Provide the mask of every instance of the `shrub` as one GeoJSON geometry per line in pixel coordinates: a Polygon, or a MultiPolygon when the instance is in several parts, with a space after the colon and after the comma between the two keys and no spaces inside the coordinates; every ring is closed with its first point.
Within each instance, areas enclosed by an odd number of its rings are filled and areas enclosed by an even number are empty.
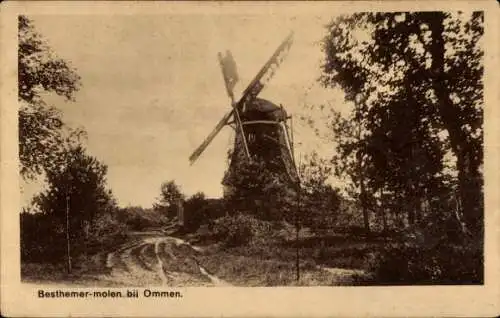
{"type": "Polygon", "coordinates": [[[199,192],[192,196],[184,202],[184,230],[189,232],[193,232],[197,230],[208,218],[208,201],[203,193],[199,192]]]}
{"type": "Polygon", "coordinates": [[[57,223],[55,219],[47,215],[39,213],[23,213],[20,215],[21,245],[21,262],[50,262],[55,263],[63,259],[65,252],[65,233],[62,224],[57,223]]]}
{"type": "Polygon", "coordinates": [[[243,245],[248,244],[253,239],[270,233],[272,227],[270,222],[259,220],[252,216],[240,213],[237,214],[220,218],[214,221],[212,228],[215,238],[223,242],[228,247],[243,245]]]}
{"type": "Polygon", "coordinates": [[[115,246],[124,242],[126,238],[126,226],[118,221],[115,215],[107,213],[99,216],[92,224],[90,233],[89,234],[89,238],[86,243],[88,244],[89,250],[86,252],[92,253],[97,251],[108,250],[111,246],[115,246]]]}
{"type": "Polygon", "coordinates": [[[129,230],[135,231],[139,231],[144,230],[148,228],[155,227],[159,227],[167,224],[168,220],[167,216],[159,211],[150,209],[145,209],[141,207],[133,206],[119,209],[116,212],[116,218],[119,223],[126,224],[129,230]]]}
{"type": "Polygon", "coordinates": [[[283,163],[281,159],[266,160],[256,157],[249,161],[244,161],[231,168],[226,175],[225,184],[230,190],[225,199],[225,209],[232,215],[242,212],[253,215],[263,220],[276,221],[290,218],[294,215],[289,212],[294,209],[296,205],[295,185],[290,179],[287,173],[281,169],[283,163]]]}
{"type": "MultiPolygon", "coordinates": [[[[65,225],[58,219],[50,215],[39,213],[21,213],[21,258],[22,262],[58,263],[65,260],[67,256],[67,242],[65,225]]],[[[96,217],[82,233],[75,231],[70,231],[71,256],[74,257],[96,253],[105,250],[111,246],[123,243],[126,237],[125,230],[125,226],[119,222],[114,214],[110,213],[105,213],[96,217]]]]}
{"type": "Polygon", "coordinates": [[[149,226],[151,226],[151,222],[139,215],[136,215],[132,216],[127,220],[126,224],[128,228],[134,231],[139,231],[143,230],[149,226]]]}
{"type": "Polygon", "coordinates": [[[397,247],[391,247],[375,254],[369,264],[369,268],[373,273],[373,280],[380,284],[412,285],[415,284],[483,284],[483,259],[482,250],[473,244],[463,245],[456,245],[443,243],[432,247],[426,247],[411,245],[404,245],[397,247]]]}

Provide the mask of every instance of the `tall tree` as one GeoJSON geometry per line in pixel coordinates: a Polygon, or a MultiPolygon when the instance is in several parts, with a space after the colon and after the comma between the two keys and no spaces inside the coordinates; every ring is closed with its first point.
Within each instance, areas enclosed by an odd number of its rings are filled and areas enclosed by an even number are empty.
{"type": "Polygon", "coordinates": [[[161,184],[160,195],[158,202],[154,204],[154,209],[163,213],[169,217],[175,217],[177,209],[177,204],[184,201],[184,195],[181,191],[180,187],[176,184],[174,180],[170,180],[161,184]]]}
{"type": "MultiPolygon", "coordinates": [[[[402,173],[394,178],[380,177],[385,181],[406,180],[405,191],[418,196],[420,191],[426,192],[440,174],[443,153],[450,149],[455,158],[461,208],[468,230],[473,234],[481,236],[483,229],[482,176],[480,170],[483,158],[482,141],[483,70],[481,41],[483,33],[483,12],[462,13],[428,12],[392,12],[388,13],[359,13],[341,17],[330,24],[324,42],[325,62],[323,66],[322,83],[326,86],[340,86],[345,90],[347,100],[353,101],[361,96],[366,100],[361,113],[367,120],[368,140],[372,148],[371,161],[386,165],[386,171],[402,173]]],[[[416,207],[418,202],[410,198],[410,202],[416,207]]]]}
{"type": "Polygon", "coordinates": [[[48,188],[33,199],[34,203],[42,213],[53,217],[54,223],[63,232],[66,217],[69,217],[71,240],[75,241],[87,234],[91,225],[100,215],[112,213],[117,206],[111,192],[107,187],[106,182],[107,167],[95,158],[86,154],[82,145],[74,147],[68,147],[64,157],[59,162],[59,170],[47,170],[47,180],[48,188]]]}
{"type": "Polygon", "coordinates": [[[67,100],[74,100],[74,93],[80,88],[80,78],[68,62],[56,56],[39,33],[35,29],[32,22],[25,16],[20,15],[18,19],[18,99],[20,103],[19,114],[19,153],[22,177],[31,178],[45,170],[54,168],[53,159],[57,159],[64,150],[60,148],[63,138],[61,134],[64,126],[61,114],[57,109],[45,103],[42,97],[44,93],[54,93],[63,97],[67,100]]]}
{"type": "Polygon", "coordinates": [[[337,148],[332,160],[335,175],[341,178],[346,178],[349,180],[347,190],[347,194],[358,202],[363,214],[363,225],[366,233],[370,233],[370,191],[368,191],[367,174],[368,165],[370,162],[366,160],[367,152],[367,148],[365,144],[366,123],[360,113],[360,107],[363,101],[359,100],[355,101],[354,110],[348,118],[344,118],[341,113],[333,109],[330,110],[328,125],[330,129],[337,148]]]}
{"type": "Polygon", "coordinates": [[[316,152],[312,152],[301,165],[299,169],[301,177],[301,224],[309,227],[313,229],[328,229],[335,225],[339,215],[339,210],[341,197],[337,189],[334,189],[328,181],[332,171],[330,163],[325,159],[320,157],[316,152]]]}
{"type": "Polygon", "coordinates": [[[200,225],[204,222],[208,222],[209,217],[208,210],[208,203],[204,193],[202,192],[197,192],[189,198],[186,201],[184,205],[184,228],[191,230],[197,230],[200,225]]]}

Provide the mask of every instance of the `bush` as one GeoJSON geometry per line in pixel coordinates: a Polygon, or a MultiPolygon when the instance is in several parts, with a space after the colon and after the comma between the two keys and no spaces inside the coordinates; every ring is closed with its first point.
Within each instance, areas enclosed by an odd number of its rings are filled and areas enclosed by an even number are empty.
{"type": "Polygon", "coordinates": [[[391,247],[375,254],[369,264],[369,270],[373,272],[373,280],[378,284],[403,285],[426,284],[483,284],[483,259],[482,250],[476,246],[472,245],[465,245],[441,244],[433,247],[427,247],[404,245],[397,247],[391,247]]]}
{"type": "Polygon", "coordinates": [[[116,211],[117,215],[116,216],[118,223],[126,224],[128,229],[134,231],[141,231],[150,228],[159,227],[163,226],[168,223],[168,219],[166,215],[157,210],[147,209],[140,207],[129,206],[131,207],[121,208],[116,211]]]}
{"type": "Polygon", "coordinates": [[[126,224],[129,229],[133,231],[140,231],[145,229],[150,226],[151,226],[151,222],[143,217],[139,215],[133,215],[135,216],[131,216],[127,221],[126,224]]]}
{"type": "Polygon", "coordinates": [[[270,222],[259,220],[252,216],[240,213],[237,214],[220,218],[215,220],[212,225],[212,230],[216,239],[221,241],[228,247],[244,245],[250,243],[254,238],[261,237],[271,232],[272,226],[270,222]]]}
{"type": "MultiPolygon", "coordinates": [[[[65,260],[67,256],[67,241],[65,224],[58,219],[51,215],[39,213],[21,213],[21,261],[25,263],[29,262],[50,263],[57,263],[65,260]]],[[[71,236],[71,257],[77,257],[83,255],[88,255],[106,250],[111,246],[122,243],[126,240],[125,226],[119,222],[114,214],[110,213],[103,213],[95,218],[88,226],[88,230],[81,233],[76,231],[70,232],[71,236]]]]}
{"type": "Polygon", "coordinates": [[[38,213],[23,213],[20,215],[21,249],[21,262],[41,262],[56,263],[64,258],[66,250],[64,229],[62,224],[58,223],[56,219],[44,214],[38,213]]]}
{"type": "Polygon", "coordinates": [[[249,161],[244,161],[240,162],[229,170],[225,178],[225,185],[230,191],[225,197],[225,208],[231,216],[242,212],[253,215],[263,220],[274,221],[293,219],[293,213],[289,213],[294,210],[296,206],[295,186],[285,171],[280,168],[283,164],[282,160],[266,160],[256,157],[249,161]]]}
{"type": "Polygon", "coordinates": [[[92,224],[91,230],[89,234],[89,238],[86,243],[89,248],[87,251],[88,253],[92,253],[106,250],[113,246],[123,243],[126,239],[126,226],[118,221],[115,215],[109,214],[103,214],[96,218],[96,220],[92,224]]]}
{"type": "Polygon", "coordinates": [[[203,193],[199,192],[194,195],[188,199],[184,202],[184,230],[188,232],[193,232],[197,230],[208,218],[208,201],[203,193]]]}

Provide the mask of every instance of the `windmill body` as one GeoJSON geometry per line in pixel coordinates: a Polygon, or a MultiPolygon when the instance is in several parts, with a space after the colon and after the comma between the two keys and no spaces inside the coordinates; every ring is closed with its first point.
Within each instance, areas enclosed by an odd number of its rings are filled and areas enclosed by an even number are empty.
{"type": "Polygon", "coordinates": [[[292,33],[281,44],[244,91],[240,99],[236,101],[232,90],[238,80],[235,61],[228,50],[225,55],[219,54],[219,61],[222,71],[228,96],[231,100],[231,109],[219,122],[214,129],[190,157],[192,165],[224,126],[229,125],[235,130],[235,138],[233,150],[230,156],[229,167],[222,181],[225,195],[231,195],[233,182],[237,176],[242,164],[254,160],[259,160],[265,163],[269,171],[285,175],[289,184],[294,187],[299,181],[293,155],[293,141],[292,132],[287,122],[292,119],[286,112],[284,108],[264,99],[256,97],[271,78],[283,60],[292,43],[292,33]]]}
{"type": "Polygon", "coordinates": [[[233,148],[231,153],[229,166],[224,176],[222,183],[224,187],[224,194],[229,195],[233,192],[232,187],[235,178],[237,178],[241,164],[248,159],[245,154],[244,142],[246,141],[251,160],[261,160],[266,163],[266,167],[269,171],[286,175],[286,178],[290,184],[295,184],[297,181],[293,156],[291,136],[288,128],[287,121],[291,118],[287,114],[284,108],[264,99],[256,98],[252,103],[245,108],[245,112],[240,113],[241,123],[244,128],[245,141],[241,133],[236,133],[233,148]]]}

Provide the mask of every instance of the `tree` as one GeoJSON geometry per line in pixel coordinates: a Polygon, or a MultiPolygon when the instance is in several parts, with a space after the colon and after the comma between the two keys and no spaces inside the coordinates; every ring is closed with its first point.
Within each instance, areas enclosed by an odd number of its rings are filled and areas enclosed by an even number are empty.
{"type": "Polygon", "coordinates": [[[360,113],[360,101],[356,99],[354,112],[347,118],[343,118],[339,111],[331,109],[328,126],[329,125],[337,150],[333,156],[331,162],[334,167],[334,171],[335,175],[341,178],[348,178],[347,194],[358,202],[361,208],[363,216],[363,225],[366,233],[370,233],[370,221],[369,212],[371,208],[370,203],[370,193],[367,189],[367,170],[370,163],[366,158],[367,154],[367,148],[365,144],[366,123],[360,113]]]}
{"type": "Polygon", "coordinates": [[[296,193],[288,175],[282,171],[271,168],[279,164],[267,161],[263,158],[256,156],[250,161],[246,160],[239,163],[237,173],[234,174],[230,185],[232,190],[226,201],[230,213],[234,214],[239,212],[253,215],[258,218],[265,220],[281,220],[285,219],[291,221],[293,216],[292,211],[296,198],[296,193]]]}
{"type": "Polygon", "coordinates": [[[18,100],[20,104],[19,113],[19,151],[21,175],[26,178],[30,178],[54,167],[53,161],[65,150],[60,148],[63,139],[62,134],[64,127],[60,111],[44,102],[42,97],[44,93],[56,93],[69,101],[74,99],[74,93],[80,88],[80,78],[69,63],[57,57],[39,33],[37,33],[31,21],[25,16],[20,15],[18,21],[18,36],[19,40],[18,53],[18,100]]]}
{"type": "Polygon", "coordinates": [[[204,222],[208,222],[209,217],[208,208],[208,203],[204,193],[202,192],[197,192],[185,201],[184,206],[185,215],[184,220],[185,224],[184,225],[186,229],[193,231],[198,229],[200,225],[204,222]]]}
{"type": "Polygon", "coordinates": [[[93,224],[100,216],[113,213],[116,208],[116,203],[111,192],[106,186],[106,179],[107,167],[95,158],[86,154],[82,146],[70,147],[64,157],[60,162],[61,166],[59,170],[47,170],[47,178],[48,188],[33,199],[34,203],[42,213],[51,217],[57,233],[61,234],[65,232],[66,213],[69,213],[69,224],[71,241],[81,246],[81,239],[88,239],[93,224]]]}
{"type": "Polygon", "coordinates": [[[316,152],[313,152],[299,168],[301,179],[301,213],[302,225],[308,226],[314,229],[324,229],[331,228],[335,223],[339,215],[339,210],[341,197],[337,189],[334,189],[328,182],[331,172],[331,165],[327,160],[320,158],[316,152]]]}
{"type": "MultiPolygon", "coordinates": [[[[449,149],[455,158],[461,211],[469,231],[478,237],[482,235],[483,227],[482,176],[480,170],[483,158],[482,146],[483,138],[482,121],[483,87],[482,77],[483,71],[481,42],[483,31],[483,14],[479,12],[466,13],[424,12],[392,12],[388,13],[358,13],[341,17],[331,23],[323,43],[325,59],[321,81],[326,87],[339,86],[345,90],[347,101],[365,100],[359,107],[359,113],[365,120],[366,137],[363,145],[367,152],[367,160],[373,164],[370,174],[372,183],[376,181],[407,197],[412,210],[416,210],[419,198],[434,191],[443,184],[443,156],[449,149]],[[387,171],[396,176],[384,175],[381,171],[387,171]]],[[[415,216],[411,211],[409,219],[415,216]]]]}
{"type": "Polygon", "coordinates": [[[162,183],[161,188],[160,198],[159,198],[157,203],[155,203],[153,208],[158,211],[162,212],[170,218],[176,217],[177,209],[177,204],[184,201],[184,194],[182,194],[180,187],[176,184],[174,180],[172,180],[162,183]]]}

